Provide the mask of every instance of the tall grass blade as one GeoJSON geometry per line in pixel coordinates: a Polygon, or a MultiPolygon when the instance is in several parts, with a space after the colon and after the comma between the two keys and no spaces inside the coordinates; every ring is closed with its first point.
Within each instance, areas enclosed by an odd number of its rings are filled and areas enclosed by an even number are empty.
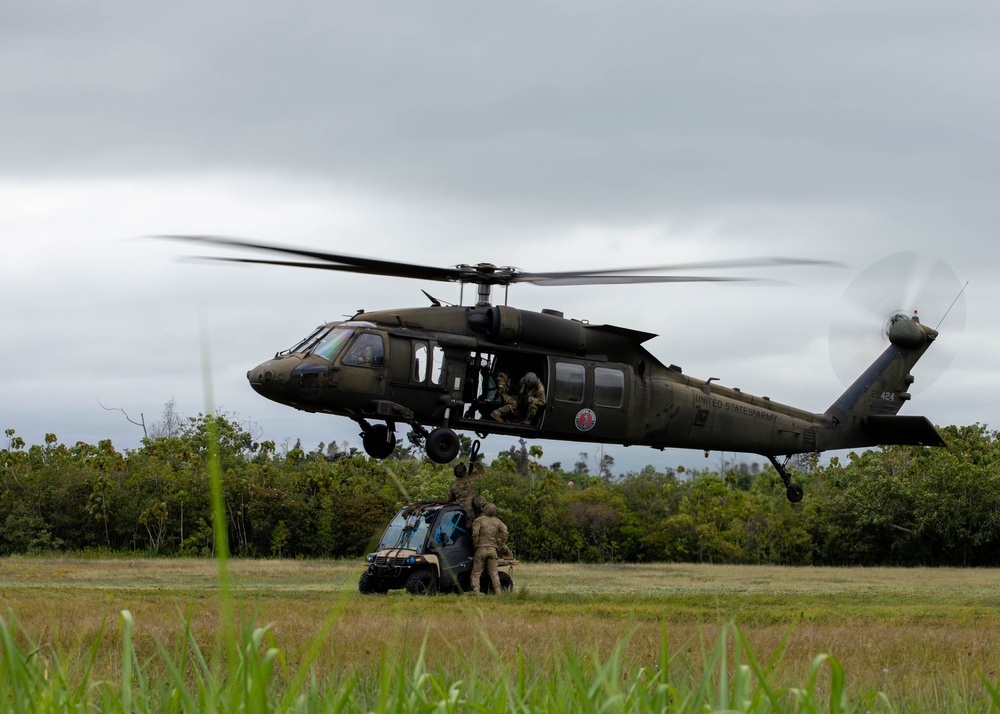
{"type": "Polygon", "coordinates": [[[206,402],[208,472],[210,487],[215,553],[218,565],[218,573],[220,592],[221,631],[225,650],[230,667],[234,667],[237,657],[237,649],[235,633],[234,610],[228,567],[228,535],[222,486],[222,478],[218,444],[219,437],[216,421],[214,417],[215,412],[208,332],[205,317],[202,312],[201,329],[203,382],[206,402]]]}

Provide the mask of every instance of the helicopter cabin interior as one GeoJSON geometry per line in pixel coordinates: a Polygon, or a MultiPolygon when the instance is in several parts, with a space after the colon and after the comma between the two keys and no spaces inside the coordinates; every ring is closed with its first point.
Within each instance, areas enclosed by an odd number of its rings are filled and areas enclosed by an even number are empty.
{"type": "Polygon", "coordinates": [[[491,431],[522,433],[541,430],[578,440],[625,440],[627,420],[625,416],[630,398],[632,371],[629,365],[513,349],[443,346],[429,335],[398,334],[361,320],[324,326],[291,350],[304,351],[323,357],[339,367],[339,384],[356,388],[358,397],[370,399],[390,391],[392,399],[413,409],[419,420],[482,432],[491,431]],[[517,398],[522,378],[533,372],[545,388],[545,404],[527,424],[527,405],[521,400],[508,410],[500,388],[501,372],[508,378],[507,394],[517,398]],[[501,419],[491,416],[500,409],[501,419]]]}

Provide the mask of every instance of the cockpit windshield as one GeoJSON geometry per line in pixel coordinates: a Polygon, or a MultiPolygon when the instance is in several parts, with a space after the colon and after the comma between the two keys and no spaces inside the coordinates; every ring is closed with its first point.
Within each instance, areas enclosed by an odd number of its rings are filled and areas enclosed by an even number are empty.
{"type": "Polygon", "coordinates": [[[435,512],[415,512],[409,509],[403,509],[396,516],[387,528],[378,546],[378,550],[391,549],[409,549],[414,550],[418,553],[423,553],[429,527],[435,512]]]}
{"type": "Polygon", "coordinates": [[[308,352],[323,357],[332,362],[344,348],[354,334],[354,328],[336,327],[321,338],[308,352]]]}
{"type": "Polygon", "coordinates": [[[330,329],[330,324],[324,324],[319,326],[314,330],[305,338],[289,349],[285,353],[305,352],[323,335],[330,329]]]}

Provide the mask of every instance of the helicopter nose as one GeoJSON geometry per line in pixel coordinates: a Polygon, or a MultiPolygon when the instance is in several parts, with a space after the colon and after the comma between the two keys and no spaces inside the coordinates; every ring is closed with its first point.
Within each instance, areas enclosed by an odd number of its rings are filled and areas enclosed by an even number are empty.
{"type": "Polygon", "coordinates": [[[295,355],[284,355],[267,361],[248,371],[247,378],[253,389],[261,395],[278,402],[294,405],[312,401],[320,397],[329,385],[329,365],[306,361],[295,355]]]}
{"type": "Polygon", "coordinates": [[[252,388],[259,394],[274,401],[283,402],[287,401],[292,374],[295,368],[301,364],[301,359],[288,355],[266,361],[247,372],[247,378],[252,388]]]}

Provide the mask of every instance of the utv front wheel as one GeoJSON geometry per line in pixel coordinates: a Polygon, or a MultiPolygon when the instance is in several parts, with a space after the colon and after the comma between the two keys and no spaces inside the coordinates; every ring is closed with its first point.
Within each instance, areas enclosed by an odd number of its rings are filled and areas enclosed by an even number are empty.
{"type": "Polygon", "coordinates": [[[411,574],[407,580],[405,587],[408,593],[412,595],[432,595],[436,593],[438,588],[437,578],[429,570],[420,570],[411,574]]]}
{"type": "Polygon", "coordinates": [[[378,577],[367,571],[360,576],[358,587],[361,594],[385,594],[389,589],[383,585],[378,577]]]}

